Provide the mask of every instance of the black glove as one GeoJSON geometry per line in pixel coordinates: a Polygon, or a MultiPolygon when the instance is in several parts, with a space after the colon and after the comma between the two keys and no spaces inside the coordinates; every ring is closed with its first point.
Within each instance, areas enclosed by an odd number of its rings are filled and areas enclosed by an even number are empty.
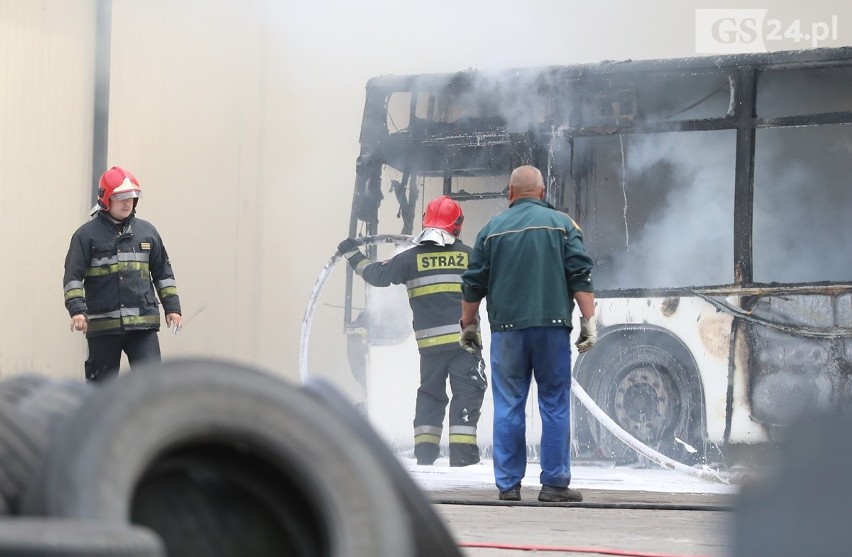
{"type": "Polygon", "coordinates": [[[345,257],[350,258],[354,255],[355,252],[359,252],[359,245],[353,238],[349,237],[342,241],[338,246],[338,252],[345,257]]]}
{"type": "Polygon", "coordinates": [[[360,276],[364,267],[370,261],[360,250],[358,244],[353,238],[347,238],[338,245],[338,251],[342,256],[346,258],[348,263],[353,270],[360,276]]]}

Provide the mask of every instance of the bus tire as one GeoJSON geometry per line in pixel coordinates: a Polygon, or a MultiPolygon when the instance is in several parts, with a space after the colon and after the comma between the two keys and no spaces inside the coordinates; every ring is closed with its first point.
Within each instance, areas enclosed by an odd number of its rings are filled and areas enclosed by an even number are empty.
{"type": "Polygon", "coordinates": [[[27,514],[97,520],[122,520],[152,528],[163,540],[170,555],[204,554],[211,546],[220,557],[287,553],[294,556],[333,555],[384,557],[411,555],[410,526],[388,478],[374,472],[382,467],[368,447],[356,441],[322,405],[298,389],[261,371],[215,360],[183,360],[139,369],[100,386],[57,436],[25,498],[23,507],[27,514]]]}
{"type": "Polygon", "coordinates": [[[53,381],[39,375],[17,375],[0,382],[0,514],[15,514],[21,496],[43,454],[50,443],[57,427],[78,409],[90,389],[83,382],[53,381]]]}
{"type": "Polygon", "coordinates": [[[160,539],[151,531],[145,528],[114,522],[97,522],[77,520],[41,518],[14,518],[0,520],[0,557],[166,557],[165,549],[160,539]]]}
{"type": "MultiPolygon", "coordinates": [[[[625,326],[604,331],[592,350],[577,359],[577,379],[591,397],[617,424],[642,443],[675,460],[689,464],[697,463],[704,454],[705,418],[703,391],[695,361],[688,349],[677,339],[662,329],[644,325],[640,327],[625,326]],[[689,448],[678,442],[676,438],[688,444],[689,448]]],[[[612,459],[621,464],[636,462],[637,456],[633,450],[619,440],[585,410],[581,410],[577,419],[580,444],[589,443],[595,456],[612,459]]]]}
{"type": "Polygon", "coordinates": [[[385,443],[357,411],[354,406],[326,381],[318,378],[311,378],[302,387],[305,392],[319,401],[339,419],[341,426],[349,429],[353,437],[368,446],[380,461],[382,468],[381,473],[391,479],[398,498],[403,502],[408,518],[418,527],[414,529],[415,555],[419,557],[429,557],[439,555],[443,557],[461,557],[462,554],[446,526],[420,488],[414,481],[385,443]]]}

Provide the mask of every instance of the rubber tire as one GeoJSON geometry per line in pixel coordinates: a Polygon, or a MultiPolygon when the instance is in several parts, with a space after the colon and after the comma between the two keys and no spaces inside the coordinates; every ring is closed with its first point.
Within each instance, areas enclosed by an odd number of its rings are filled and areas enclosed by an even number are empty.
{"type": "Polygon", "coordinates": [[[149,525],[164,539],[169,555],[185,555],[211,540],[219,540],[214,556],[292,555],[294,539],[282,540],[288,524],[296,523],[310,555],[362,557],[403,557],[412,555],[411,527],[389,479],[375,472],[383,468],[368,446],[355,440],[320,403],[295,387],[255,369],[213,360],[185,360],[141,368],[99,387],[62,430],[46,457],[23,502],[27,514],[87,519],[134,521],[134,517],[167,516],[168,528],[159,523],[149,525]],[[236,539],[246,540],[246,532],[231,533],[224,525],[233,514],[232,501],[249,501],[247,509],[277,521],[281,528],[263,531],[288,547],[267,547],[265,551],[226,553],[233,541],[222,537],[234,534],[236,539]],[[254,472],[266,480],[264,500],[239,487],[254,472]],[[198,471],[194,466],[180,463],[204,462],[208,468],[198,471]],[[243,469],[238,478],[230,475],[234,469],[243,469]],[[227,498],[237,490],[242,498],[227,498]]]}
{"type": "Polygon", "coordinates": [[[91,390],[84,382],[56,381],[38,375],[18,375],[0,382],[0,515],[16,514],[23,491],[30,480],[38,463],[51,443],[57,427],[75,413],[91,390]]]}
{"type": "MultiPolygon", "coordinates": [[[[694,361],[688,350],[671,337],[646,325],[644,331],[639,331],[629,328],[611,330],[600,337],[593,350],[581,356],[577,363],[577,378],[589,395],[613,420],[643,443],[673,459],[686,464],[694,464],[704,456],[704,405],[702,389],[694,361]],[[664,377],[672,391],[674,417],[663,430],[650,437],[640,435],[619,419],[616,409],[616,393],[620,384],[629,373],[642,368],[654,369],[664,377]],[[694,447],[699,452],[691,453],[674,438],[680,439],[694,447]]],[[[618,465],[635,462],[637,457],[633,450],[618,439],[582,408],[578,414],[578,420],[582,427],[588,428],[593,443],[605,458],[613,458],[618,465]]],[[[584,432],[578,432],[578,438],[582,438],[584,432]]]]}
{"type": "Polygon", "coordinates": [[[0,520],[0,557],[166,557],[164,544],[153,532],[145,528],[112,522],[106,523],[65,519],[37,518],[14,518],[0,520]]]}
{"type": "Polygon", "coordinates": [[[318,378],[310,378],[303,385],[304,391],[319,401],[339,419],[341,427],[348,428],[353,438],[359,440],[369,447],[375,456],[379,459],[383,469],[381,473],[392,481],[397,495],[403,503],[411,522],[417,525],[414,531],[415,548],[417,557],[462,557],[462,553],[443,521],[435,511],[430,502],[389,448],[364,418],[358,414],[353,405],[346,399],[328,381],[318,378]]]}
{"type": "Polygon", "coordinates": [[[139,486],[131,517],[133,523],[144,524],[158,532],[170,547],[179,548],[180,555],[280,555],[281,538],[287,539],[288,555],[302,556],[324,554],[325,549],[315,542],[317,533],[305,534],[315,530],[316,517],[309,511],[312,503],[294,497],[291,501],[271,494],[267,486],[276,479],[252,466],[248,471],[241,461],[228,454],[204,454],[195,449],[192,455],[172,457],[157,464],[157,470],[149,472],[149,482],[156,482],[156,486],[139,486]],[[173,520],[174,514],[192,518],[192,523],[206,525],[207,535],[186,538],[187,520],[173,520]],[[165,492],[168,497],[169,514],[164,514],[162,497],[165,492]],[[264,502],[260,507],[251,504],[251,498],[264,502]],[[270,520],[275,516],[287,516],[285,520],[270,520]]]}

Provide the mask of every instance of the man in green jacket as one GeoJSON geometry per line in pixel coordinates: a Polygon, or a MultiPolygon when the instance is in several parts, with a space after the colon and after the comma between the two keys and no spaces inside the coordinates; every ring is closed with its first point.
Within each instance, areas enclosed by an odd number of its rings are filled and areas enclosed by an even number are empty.
{"type": "Polygon", "coordinates": [[[570,488],[570,412],[572,311],[575,300],[581,313],[581,331],[576,345],[580,353],[590,349],[595,341],[595,302],[591,273],[594,264],[584,248],[581,230],[572,219],[544,201],[545,189],[541,172],[533,166],[521,166],[513,171],[509,185],[509,209],[492,218],[479,233],[471,253],[467,270],[463,273],[462,332],[460,343],[471,352],[480,350],[476,316],[481,300],[487,297],[487,308],[491,331],[492,390],[494,403],[493,456],[496,483],[500,500],[520,500],[520,488],[526,467],[525,406],[533,375],[538,386],[538,401],[542,422],[541,449],[541,489],[538,500],[548,502],[582,501],[582,493],[570,488]]]}

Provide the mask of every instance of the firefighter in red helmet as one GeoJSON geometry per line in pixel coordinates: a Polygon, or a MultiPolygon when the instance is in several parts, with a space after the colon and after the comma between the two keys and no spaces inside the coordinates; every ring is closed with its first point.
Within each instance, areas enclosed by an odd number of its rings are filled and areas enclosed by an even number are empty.
{"type": "Polygon", "coordinates": [[[144,362],[159,362],[161,357],[157,333],[160,327],[160,311],[157,296],[164,309],[166,325],[176,332],[182,327],[181,309],[174,276],[168,255],[158,232],[152,224],[136,217],[135,210],[142,193],[137,177],[125,169],[116,166],[109,169],[100,177],[95,217],[74,232],[65,260],[63,281],[65,305],[71,317],[71,330],[85,333],[89,349],[85,367],[86,380],[92,382],[111,378],[118,374],[122,351],[126,354],[131,367],[144,362]]]}
{"type": "Polygon", "coordinates": [[[338,250],[348,261],[350,266],[369,284],[379,287],[401,284],[406,285],[413,316],[413,326],[420,354],[420,385],[417,391],[414,424],[414,452],[418,464],[431,465],[439,457],[444,418],[449,404],[449,426],[448,433],[450,466],[465,466],[479,462],[480,457],[476,434],[483,398],[487,387],[482,356],[463,350],[459,344],[458,318],[461,301],[461,273],[466,270],[470,248],[459,240],[464,216],[459,204],[446,195],[430,201],[422,222],[423,230],[413,241],[415,246],[398,254],[387,261],[374,263],[361,253],[355,240],[348,238],[339,244],[338,250]],[[452,400],[447,397],[447,382],[449,378],[452,400]]]}

